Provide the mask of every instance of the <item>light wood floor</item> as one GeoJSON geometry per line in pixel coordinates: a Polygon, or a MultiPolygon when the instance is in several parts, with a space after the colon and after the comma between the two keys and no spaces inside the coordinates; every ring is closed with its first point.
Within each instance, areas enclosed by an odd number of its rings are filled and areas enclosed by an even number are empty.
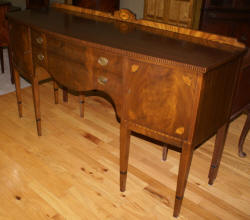
{"type": "MultiPolygon", "coordinates": [[[[172,217],[179,160],[179,153],[170,150],[167,162],[161,162],[161,147],[136,137],[132,137],[127,190],[124,194],[119,191],[119,124],[116,120],[113,109],[110,104],[101,98],[92,97],[86,98],[85,120],[79,117],[78,97],[69,96],[69,103],[62,103],[55,105],[53,100],[52,83],[40,86],[41,96],[42,124],[43,137],[37,137],[32,100],[31,88],[23,88],[23,106],[24,118],[18,118],[15,94],[11,93],[0,97],[0,220],[34,220],[47,219],[60,220],[64,219],[71,220],[85,219],[98,220],[112,219],[121,220],[126,219],[131,220],[176,219],[172,217]]],[[[208,180],[207,176],[213,149],[214,137],[205,143],[202,147],[195,151],[186,191],[179,219],[189,219],[193,220],[206,219],[213,220],[220,219],[225,220],[250,219],[250,135],[248,135],[244,146],[248,158],[239,158],[237,154],[237,146],[239,135],[246,118],[244,115],[231,123],[219,174],[213,186],[207,184],[208,180]]]]}

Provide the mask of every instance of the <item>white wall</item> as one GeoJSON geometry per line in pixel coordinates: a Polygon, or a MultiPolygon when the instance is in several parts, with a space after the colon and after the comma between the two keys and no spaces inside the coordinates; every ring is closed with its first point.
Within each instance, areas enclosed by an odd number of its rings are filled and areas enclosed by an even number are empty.
{"type": "Polygon", "coordinates": [[[26,0],[10,0],[10,1],[13,6],[17,6],[23,8],[21,9],[25,9],[26,5],[26,0]]]}
{"type": "Polygon", "coordinates": [[[120,0],[120,8],[125,8],[130,10],[134,13],[136,14],[137,19],[139,19],[143,18],[144,4],[144,0],[120,0]]]}

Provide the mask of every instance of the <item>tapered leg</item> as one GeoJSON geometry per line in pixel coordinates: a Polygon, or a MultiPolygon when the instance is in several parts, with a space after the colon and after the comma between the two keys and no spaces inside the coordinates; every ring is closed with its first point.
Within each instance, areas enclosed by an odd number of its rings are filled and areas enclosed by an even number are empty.
{"type": "Polygon", "coordinates": [[[217,132],[215,143],[214,151],[209,173],[208,178],[209,176],[209,184],[212,185],[217,175],[221,159],[225,143],[228,127],[228,123],[225,124],[225,125],[220,128],[217,132]]]}
{"type": "Polygon", "coordinates": [[[80,107],[80,117],[84,118],[84,108],[85,98],[84,94],[80,93],[79,97],[80,107]]]}
{"type": "Polygon", "coordinates": [[[122,121],[121,120],[120,131],[120,191],[123,192],[125,191],[126,187],[127,172],[128,166],[129,151],[130,143],[130,136],[131,132],[128,128],[126,124],[122,121]]]}
{"type": "Polygon", "coordinates": [[[8,47],[8,51],[9,61],[10,70],[11,78],[11,83],[14,84],[13,68],[12,60],[12,56],[10,47],[8,47]]]}
{"type": "Polygon", "coordinates": [[[176,217],[179,215],[185,190],[189,172],[191,164],[193,153],[193,147],[189,144],[183,144],[182,149],[182,151],[180,159],[179,169],[177,185],[175,203],[173,216],[176,217]]]}
{"type": "Polygon", "coordinates": [[[167,160],[168,148],[168,144],[164,144],[163,147],[162,160],[165,161],[167,160]]]}
{"type": "Polygon", "coordinates": [[[63,87],[63,100],[64,102],[68,102],[68,89],[65,87],[63,87]]]}
{"type": "Polygon", "coordinates": [[[239,141],[238,149],[238,153],[240,157],[246,157],[246,153],[244,152],[243,151],[243,145],[247,134],[250,128],[250,107],[248,111],[247,119],[243,128],[241,134],[239,141]]]}
{"type": "Polygon", "coordinates": [[[33,100],[35,112],[36,121],[37,129],[38,136],[41,136],[41,118],[40,107],[40,103],[39,86],[37,77],[36,77],[32,79],[32,86],[33,96],[33,100]]]}
{"type": "Polygon", "coordinates": [[[0,47],[0,52],[1,66],[1,70],[3,74],[4,72],[4,62],[3,49],[4,48],[0,47]]]}
{"type": "Polygon", "coordinates": [[[54,90],[54,94],[55,104],[58,104],[59,103],[58,94],[59,87],[56,81],[53,81],[54,90]]]}
{"type": "Polygon", "coordinates": [[[18,72],[15,68],[13,71],[14,76],[14,80],[16,89],[16,93],[17,103],[18,107],[19,117],[22,117],[22,101],[21,94],[20,81],[20,77],[18,72]]]}

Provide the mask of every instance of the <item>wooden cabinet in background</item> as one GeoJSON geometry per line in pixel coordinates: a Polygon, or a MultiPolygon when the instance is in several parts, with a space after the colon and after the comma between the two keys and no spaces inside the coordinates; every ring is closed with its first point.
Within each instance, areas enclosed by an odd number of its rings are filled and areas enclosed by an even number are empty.
{"type": "Polygon", "coordinates": [[[115,10],[119,10],[119,0],[73,0],[72,3],[72,5],[75,5],[81,7],[97,10],[109,12],[114,12],[115,10]]]}
{"type": "Polygon", "coordinates": [[[45,7],[49,7],[49,0],[26,0],[26,7],[27,9],[38,8],[45,7]]]}
{"type": "Polygon", "coordinates": [[[197,29],[198,27],[200,14],[201,0],[145,0],[144,3],[144,19],[150,20],[158,22],[166,23],[179,26],[193,28],[197,29]]]}

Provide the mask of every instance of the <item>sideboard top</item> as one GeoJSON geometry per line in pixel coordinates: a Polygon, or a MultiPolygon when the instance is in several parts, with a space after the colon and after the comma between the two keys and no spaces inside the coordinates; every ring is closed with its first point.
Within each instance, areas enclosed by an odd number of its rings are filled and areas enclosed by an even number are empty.
{"type": "Polygon", "coordinates": [[[171,33],[171,31],[161,30],[132,23],[115,20],[86,14],[74,13],[63,10],[52,8],[46,9],[27,10],[19,12],[8,13],[8,18],[27,25],[44,30],[64,35],[88,42],[106,46],[112,48],[123,50],[160,59],[176,62],[203,68],[209,69],[228,61],[243,52],[244,48],[235,47],[211,41],[205,41],[196,37],[187,37],[177,33],[171,33]]]}

